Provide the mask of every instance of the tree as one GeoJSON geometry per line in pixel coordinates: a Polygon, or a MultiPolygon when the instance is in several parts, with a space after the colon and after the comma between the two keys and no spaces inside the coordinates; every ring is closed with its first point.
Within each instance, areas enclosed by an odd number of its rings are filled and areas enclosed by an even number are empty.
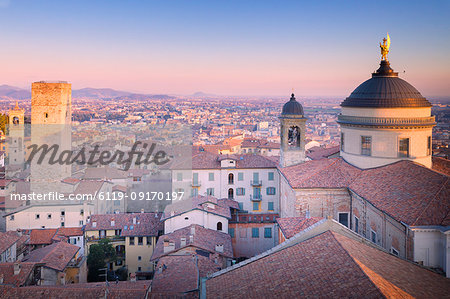
{"type": "Polygon", "coordinates": [[[8,116],[5,114],[1,114],[0,112],[0,129],[4,132],[2,133],[6,134],[6,126],[8,123],[8,116]]]}
{"type": "Polygon", "coordinates": [[[88,265],[88,282],[104,281],[104,276],[100,276],[100,274],[105,274],[105,272],[98,269],[107,268],[107,263],[115,262],[117,258],[115,250],[111,243],[109,239],[102,239],[96,244],[91,245],[89,249],[89,253],[87,261],[88,265]]]}

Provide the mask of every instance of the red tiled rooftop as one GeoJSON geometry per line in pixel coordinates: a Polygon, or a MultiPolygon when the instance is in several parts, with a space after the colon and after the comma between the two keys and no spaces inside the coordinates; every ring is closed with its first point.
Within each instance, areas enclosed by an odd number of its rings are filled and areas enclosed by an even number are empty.
{"type": "Polygon", "coordinates": [[[397,220],[413,226],[420,225],[440,225],[445,226],[450,225],[450,189],[449,176],[433,170],[411,161],[404,160],[380,167],[362,170],[351,165],[341,158],[335,158],[310,161],[279,169],[293,189],[310,188],[348,188],[397,220]]]}
{"type": "Polygon", "coordinates": [[[0,232],[0,254],[2,253],[9,248],[15,243],[19,241],[20,237],[18,234],[15,234],[7,232],[0,232]]]}
{"type": "Polygon", "coordinates": [[[32,251],[26,256],[24,257],[23,261],[30,262],[34,262],[45,263],[45,266],[59,271],[63,271],[78,251],[79,251],[80,247],[64,242],[57,242],[45,247],[40,248],[32,251]]]}
{"type": "MultiPolygon", "coordinates": [[[[99,298],[105,298],[106,287],[104,282],[96,282],[94,283],[86,283],[50,286],[30,286],[17,288],[8,286],[0,286],[0,298],[25,298],[46,299],[50,298],[55,299],[61,299],[72,298],[76,299],[99,298]]],[[[151,282],[150,280],[132,282],[128,281],[121,281],[116,284],[115,282],[110,282],[107,288],[107,298],[117,299],[138,298],[147,298],[148,292],[151,282]]]]}
{"type": "Polygon", "coordinates": [[[52,242],[53,237],[55,236],[58,229],[35,229],[31,230],[30,235],[29,245],[38,245],[51,244],[52,242]]]}
{"type": "Polygon", "coordinates": [[[158,231],[162,230],[162,224],[160,220],[162,213],[121,213],[119,214],[101,214],[92,215],[90,221],[86,224],[85,229],[87,231],[110,230],[122,229],[122,236],[158,236],[158,231]],[[136,223],[132,223],[135,218],[136,223]],[[114,221],[114,226],[112,226],[112,221],[114,221]],[[94,228],[93,223],[97,223],[94,228]]]}
{"type": "Polygon", "coordinates": [[[365,298],[402,297],[439,298],[447,297],[450,292],[450,280],[419,266],[394,256],[367,244],[331,231],[327,231],[295,244],[284,248],[229,270],[216,274],[206,282],[207,297],[234,298],[264,298],[268,297],[277,298],[321,297],[332,298],[365,298]]]}
{"type": "Polygon", "coordinates": [[[290,217],[286,218],[277,218],[276,221],[278,224],[285,238],[288,239],[292,237],[296,234],[300,232],[314,224],[324,219],[325,218],[319,217],[313,217],[309,218],[301,217],[290,217]]]}
{"type": "Polygon", "coordinates": [[[159,238],[150,260],[156,260],[165,255],[172,254],[182,248],[192,246],[213,253],[218,253],[226,257],[233,258],[233,252],[230,234],[210,229],[208,229],[196,224],[189,225],[191,226],[180,229],[168,234],[164,235],[159,238]],[[164,250],[164,239],[174,243],[175,250],[165,253],[164,250]],[[216,252],[216,245],[223,245],[223,252],[216,252]],[[186,245],[182,247],[181,242],[182,237],[186,238],[186,245]],[[193,243],[190,242],[190,235],[193,235],[193,243]]]}
{"type": "Polygon", "coordinates": [[[220,270],[220,267],[207,257],[199,256],[186,255],[184,256],[167,256],[163,257],[158,261],[157,268],[161,268],[161,272],[156,269],[152,284],[152,294],[165,294],[166,296],[186,293],[190,291],[198,290],[199,282],[199,277],[205,277],[210,273],[220,270]]]}
{"type": "Polygon", "coordinates": [[[0,276],[3,276],[3,284],[18,286],[21,286],[25,284],[36,264],[31,262],[19,262],[20,270],[18,274],[14,275],[14,263],[0,263],[0,276]]]}

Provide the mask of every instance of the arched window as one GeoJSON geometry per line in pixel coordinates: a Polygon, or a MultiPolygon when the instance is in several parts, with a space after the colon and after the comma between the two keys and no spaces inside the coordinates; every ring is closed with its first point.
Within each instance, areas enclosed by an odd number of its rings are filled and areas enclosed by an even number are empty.
{"type": "Polygon", "coordinates": [[[234,177],[233,173],[230,173],[228,176],[228,184],[234,184],[234,177]]]}
{"type": "Polygon", "coordinates": [[[217,225],[217,229],[218,231],[222,231],[222,222],[218,222],[217,225]]]}
{"type": "Polygon", "coordinates": [[[228,197],[229,199],[233,199],[234,197],[234,192],[233,188],[229,188],[228,193],[228,197]]]}
{"type": "Polygon", "coordinates": [[[288,145],[291,147],[300,147],[300,130],[298,126],[293,126],[289,128],[288,135],[288,145]]]}
{"type": "Polygon", "coordinates": [[[16,116],[14,116],[13,119],[13,123],[14,125],[18,125],[20,122],[18,117],[16,116]]]}

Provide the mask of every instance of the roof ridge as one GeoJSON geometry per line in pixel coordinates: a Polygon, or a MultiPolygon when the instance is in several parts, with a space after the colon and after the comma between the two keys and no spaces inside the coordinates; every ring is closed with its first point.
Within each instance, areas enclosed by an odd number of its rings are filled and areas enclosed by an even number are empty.
{"type": "Polygon", "coordinates": [[[442,190],[444,187],[449,181],[449,177],[447,177],[446,181],[442,184],[438,191],[437,191],[433,197],[429,202],[427,205],[418,216],[415,220],[412,225],[414,226],[418,221],[419,219],[427,209],[428,209],[432,202],[434,202],[437,196],[442,190]]]}
{"type": "Polygon", "coordinates": [[[240,268],[246,265],[267,257],[271,255],[279,252],[283,250],[291,247],[310,239],[323,234],[329,230],[317,234],[300,242],[296,242],[296,237],[301,235],[320,225],[326,221],[325,219],[319,221],[302,231],[296,234],[292,237],[277,245],[265,251],[250,258],[223,269],[216,272],[207,277],[207,279],[215,278],[215,277],[226,273],[240,268]]]}
{"type": "MultiPolygon", "coordinates": [[[[360,269],[363,274],[368,280],[371,284],[375,286],[375,287],[383,296],[384,294],[381,290],[372,280],[362,268],[356,261],[354,257],[353,257],[336,237],[335,234],[336,232],[330,230],[330,232],[333,238],[337,242],[344,252],[344,254],[348,256],[355,265],[360,269]]],[[[363,245],[365,244],[360,242],[358,243],[361,243],[363,245]]],[[[348,238],[351,240],[353,239],[348,238]]]]}

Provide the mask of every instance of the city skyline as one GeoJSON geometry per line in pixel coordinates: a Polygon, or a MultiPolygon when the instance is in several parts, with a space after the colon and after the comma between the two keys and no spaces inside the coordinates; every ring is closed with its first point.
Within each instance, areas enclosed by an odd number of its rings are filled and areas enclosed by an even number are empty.
{"type": "Polygon", "coordinates": [[[293,89],[300,96],[320,96],[347,97],[358,84],[370,78],[370,70],[377,69],[380,58],[378,43],[389,31],[392,41],[389,59],[393,68],[404,79],[417,87],[426,98],[449,96],[450,64],[447,55],[450,49],[449,26],[449,4],[443,1],[430,4],[417,2],[379,3],[342,3],[324,2],[320,5],[286,2],[279,6],[275,2],[241,3],[180,2],[175,6],[162,2],[140,3],[133,6],[118,2],[104,2],[89,3],[81,1],[60,2],[0,1],[1,36],[4,45],[0,50],[0,62],[3,66],[0,83],[26,88],[34,81],[47,80],[64,80],[72,83],[74,89],[87,87],[106,88],[142,93],[192,94],[198,91],[220,95],[253,96],[284,96],[293,89]],[[359,13],[353,13],[356,6],[359,13]]]}

